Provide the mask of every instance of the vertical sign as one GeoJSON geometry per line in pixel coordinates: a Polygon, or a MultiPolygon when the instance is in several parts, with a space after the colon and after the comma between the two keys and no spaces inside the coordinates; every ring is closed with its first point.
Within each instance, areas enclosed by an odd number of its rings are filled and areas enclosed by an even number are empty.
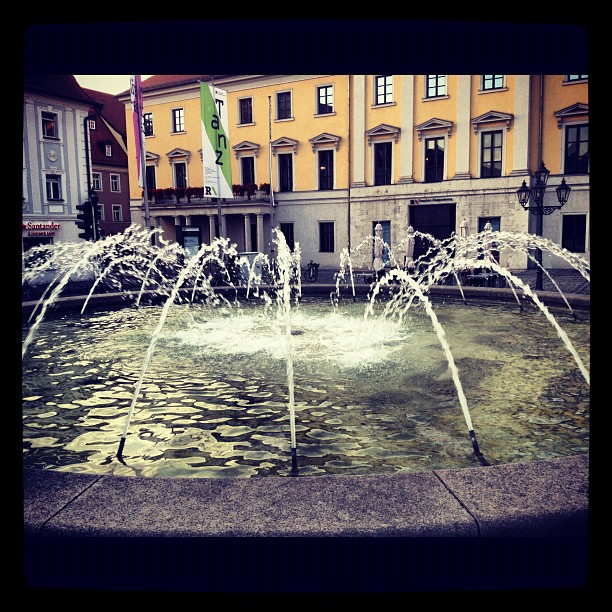
{"type": "Polygon", "coordinates": [[[134,134],[138,176],[138,186],[144,187],[143,169],[142,171],[144,152],[144,132],[143,113],[142,90],[141,75],[132,75],[130,85],[134,134]]]}
{"type": "Polygon", "coordinates": [[[205,196],[223,198],[232,198],[231,159],[229,146],[227,102],[227,92],[211,85],[200,83],[201,101],[202,143],[203,168],[205,196]]]}

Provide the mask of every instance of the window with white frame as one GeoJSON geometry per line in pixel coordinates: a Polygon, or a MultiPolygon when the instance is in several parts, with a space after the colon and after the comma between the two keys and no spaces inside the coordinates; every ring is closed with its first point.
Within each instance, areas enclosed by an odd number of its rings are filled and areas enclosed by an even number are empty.
{"type": "Polygon", "coordinates": [[[183,188],[187,187],[187,164],[184,162],[173,162],[173,170],[174,188],[183,188]]]}
{"type": "Polygon", "coordinates": [[[93,131],[97,130],[96,129],[96,120],[94,119],[89,119],[88,121],[89,129],[93,131]]]}
{"type": "Polygon", "coordinates": [[[102,189],[102,177],[101,173],[97,172],[93,172],[92,175],[92,186],[93,190],[97,191],[101,191],[102,189]]]}
{"type": "Polygon", "coordinates": [[[156,173],[154,165],[146,165],[146,185],[148,190],[156,189],[156,173]]]}
{"type": "Polygon", "coordinates": [[[105,147],[105,155],[108,157],[112,157],[112,145],[108,144],[106,144],[105,147]]]}
{"type": "Polygon", "coordinates": [[[318,150],[318,174],[319,190],[332,190],[334,187],[334,151],[330,149],[324,150],[318,150]]]}
{"type": "Polygon", "coordinates": [[[185,132],[184,113],[184,108],[176,108],[172,110],[172,132],[174,133],[185,132]]]}
{"type": "Polygon", "coordinates": [[[433,98],[447,95],[447,88],[446,90],[447,80],[446,75],[426,75],[425,90],[425,98],[433,98]]]}
{"type": "Polygon", "coordinates": [[[255,183],[254,157],[250,156],[245,156],[240,158],[241,180],[243,185],[251,184],[255,183]]]}
{"type": "Polygon", "coordinates": [[[118,174],[110,174],[110,186],[111,192],[119,192],[121,191],[120,184],[120,175],[118,174]]]}
{"type": "Polygon", "coordinates": [[[249,124],[253,123],[253,101],[251,96],[246,98],[241,98],[239,101],[239,125],[249,124]]]}
{"type": "Polygon", "coordinates": [[[425,156],[424,161],[425,183],[440,182],[444,180],[445,156],[445,147],[446,141],[444,137],[435,137],[425,139],[425,156]]]}
{"type": "Polygon", "coordinates": [[[287,91],[282,92],[278,92],[276,95],[276,107],[277,111],[276,118],[280,120],[292,118],[291,92],[287,91]]]}
{"type": "Polygon", "coordinates": [[[43,137],[48,138],[53,138],[55,139],[59,137],[58,128],[58,117],[56,113],[45,111],[41,112],[42,126],[42,131],[43,137]]]}
{"type": "Polygon", "coordinates": [[[388,104],[393,102],[393,79],[392,75],[381,75],[379,76],[375,76],[374,81],[374,104],[377,105],[388,104]]]}
{"type": "Polygon", "coordinates": [[[123,206],[114,204],[113,206],[112,204],[112,220],[115,221],[123,221],[122,214],[122,207],[123,206]]]}
{"type": "Polygon", "coordinates": [[[317,97],[316,114],[329,114],[334,112],[333,91],[333,85],[325,85],[317,87],[317,97]]]}
{"type": "Polygon", "coordinates": [[[153,113],[149,112],[143,114],[143,121],[144,133],[145,137],[154,135],[153,126],[153,113]]]}
{"type": "Polygon", "coordinates": [[[480,178],[487,178],[502,177],[502,171],[503,135],[503,130],[481,132],[480,168],[480,178]]]}
{"type": "Polygon", "coordinates": [[[504,88],[504,75],[482,75],[481,88],[482,91],[487,91],[504,88]]]}
{"type": "Polygon", "coordinates": [[[284,153],[277,156],[278,161],[279,183],[279,191],[284,192],[293,191],[293,155],[290,153],[284,153]]]}
{"type": "Polygon", "coordinates": [[[47,200],[62,200],[61,179],[60,175],[51,174],[47,174],[45,178],[46,182],[46,196],[47,200]]]}
{"type": "Polygon", "coordinates": [[[374,185],[390,185],[392,181],[392,142],[378,142],[373,144],[374,164],[374,185]]]}
{"type": "Polygon", "coordinates": [[[566,75],[566,81],[569,82],[588,80],[588,75],[584,74],[586,75],[566,75]]]}
{"type": "Polygon", "coordinates": [[[587,174],[589,171],[589,124],[565,125],[564,167],[564,174],[587,174]]]}

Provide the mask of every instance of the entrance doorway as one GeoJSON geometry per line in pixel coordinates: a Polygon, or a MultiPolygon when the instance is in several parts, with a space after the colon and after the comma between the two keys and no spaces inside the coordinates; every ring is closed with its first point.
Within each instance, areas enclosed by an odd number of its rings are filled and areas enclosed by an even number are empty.
{"type": "MultiPolygon", "coordinates": [[[[456,219],[456,203],[442,204],[426,205],[418,204],[409,206],[409,222],[415,231],[430,234],[436,238],[443,240],[450,237],[452,232],[455,231],[456,219]]],[[[418,258],[426,252],[431,246],[430,242],[417,236],[415,240],[414,259],[418,258]]]]}

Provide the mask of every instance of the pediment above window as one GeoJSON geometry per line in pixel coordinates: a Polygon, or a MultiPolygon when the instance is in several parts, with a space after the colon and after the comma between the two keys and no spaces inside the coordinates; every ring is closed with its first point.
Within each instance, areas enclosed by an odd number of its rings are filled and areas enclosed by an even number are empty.
{"type": "Polygon", "coordinates": [[[373,139],[384,137],[392,137],[397,144],[399,136],[400,128],[386,124],[381,124],[371,129],[366,131],[366,135],[368,143],[368,145],[371,145],[373,139]]]}
{"type": "Polygon", "coordinates": [[[575,118],[579,116],[588,116],[589,112],[589,108],[588,104],[581,103],[577,103],[570,106],[560,110],[554,113],[557,119],[557,124],[560,129],[564,122],[575,118]]]}
{"type": "Polygon", "coordinates": [[[174,161],[184,161],[189,162],[191,152],[187,150],[180,148],[175,148],[166,154],[167,157],[170,164],[174,161]]]}
{"type": "Polygon", "coordinates": [[[236,159],[238,159],[240,154],[251,154],[257,157],[260,145],[249,141],[245,140],[232,147],[235,153],[236,159]]]}
{"type": "Polygon", "coordinates": [[[145,163],[154,163],[156,167],[157,167],[159,163],[160,157],[159,155],[149,151],[145,151],[145,163]]]}
{"type": "Polygon", "coordinates": [[[489,124],[500,123],[505,123],[508,130],[511,129],[513,119],[513,115],[497,111],[489,111],[471,120],[474,127],[474,132],[476,135],[481,127],[489,124]]]}
{"type": "Polygon", "coordinates": [[[418,136],[418,140],[421,141],[423,136],[423,132],[440,130],[447,131],[448,137],[451,137],[453,123],[450,121],[437,118],[433,118],[416,126],[415,127],[418,136]]]}
{"type": "Polygon", "coordinates": [[[314,152],[318,146],[326,146],[333,145],[337,151],[339,147],[339,142],[341,137],[327,133],[322,133],[308,140],[312,146],[314,152]]]}
{"type": "Polygon", "coordinates": [[[273,155],[276,155],[278,149],[282,148],[289,147],[293,149],[293,153],[297,152],[298,141],[287,137],[281,137],[271,142],[271,144],[273,155]]]}

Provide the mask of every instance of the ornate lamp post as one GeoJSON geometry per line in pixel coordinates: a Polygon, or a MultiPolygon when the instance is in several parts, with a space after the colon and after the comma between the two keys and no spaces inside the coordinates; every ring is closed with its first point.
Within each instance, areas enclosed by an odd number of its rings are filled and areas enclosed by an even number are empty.
{"type": "MultiPolygon", "coordinates": [[[[524,209],[537,216],[536,223],[536,235],[542,236],[543,215],[548,215],[562,207],[568,200],[571,189],[563,178],[561,184],[556,188],[556,192],[558,201],[558,205],[544,205],[544,197],[548,179],[550,172],[545,166],[543,161],[540,161],[539,169],[534,174],[535,182],[531,188],[527,186],[524,180],[521,187],[516,192],[520,204],[524,209]]],[[[536,290],[542,290],[542,253],[541,249],[536,249],[536,259],[538,266],[536,280],[536,290]]]]}

